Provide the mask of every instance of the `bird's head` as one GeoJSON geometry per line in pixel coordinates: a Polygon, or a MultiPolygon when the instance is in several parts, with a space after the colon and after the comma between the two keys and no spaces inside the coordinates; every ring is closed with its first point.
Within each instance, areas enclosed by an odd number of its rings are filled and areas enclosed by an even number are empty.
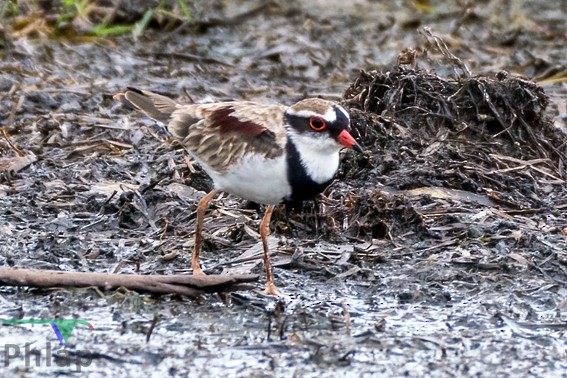
{"type": "Polygon", "coordinates": [[[352,136],[349,131],[350,121],[349,115],[344,108],[333,102],[326,100],[315,98],[311,98],[302,100],[291,106],[286,110],[285,115],[289,131],[295,141],[301,143],[311,143],[311,148],[325,154],[335,153],[345,147],[354,149],[359,152],[363,151],[361,147],[352,136]]]}

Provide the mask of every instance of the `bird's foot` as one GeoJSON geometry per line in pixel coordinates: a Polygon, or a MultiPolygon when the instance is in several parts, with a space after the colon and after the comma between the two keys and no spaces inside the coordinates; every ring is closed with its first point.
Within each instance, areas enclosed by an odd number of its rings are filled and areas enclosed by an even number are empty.
{"type": "Polygon", "coordinates": [[[265,288],[264,294],[269,295],[280,297],[280,294],[276,288],[273,282],[268,282],[266,285],[266,290],[265,288]]]}
{"type": "Polygon", "coordinates": [[[206,273],[201,269],[199,265],[197,265],[192,267],[194,277],[195,276],[206,276],[206,273]]]}

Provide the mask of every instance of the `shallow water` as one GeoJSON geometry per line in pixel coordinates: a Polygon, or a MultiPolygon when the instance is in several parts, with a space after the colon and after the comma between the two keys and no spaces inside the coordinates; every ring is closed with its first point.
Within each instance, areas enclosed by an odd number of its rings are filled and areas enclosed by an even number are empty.
{"type": "MultiPolygon", "coordinates": [[[[12,143],[39,156],[37,162],[0,183],[0,263],[11,266],[65,270],[110,272],[123,260],[141,263],[141,274],[184,272],[188,266],[193,214],[198,194],[181,195],[167,185],[180,182],[204,191],[210,183],[201,175],[188,177],[180,149],[164,142],[167,136],[149,121],[127,113],[110,96],[128,85],[163,91],[177,97],[187,91],[196,102],[236,98],[287,103],[308,95],[338,98],[360,70],[392,66],[401,48],[424,45],[415,28],[428,25],[448,40],[451,48],[476,72],[495,72],[503,69],[534,77],[545,63],[567,67],[563,51],[565,19],[561,1],[542,2],[535,13],[532,5],[516,0],[506,13],[496,1],[473,7],[474,16],[455,32],[461,10],[450,4],[422,13],[404,2],[383,4],[360,1],[348,7],[336,2],[318,2],[308,7],[296,4],[263,14],[236,26],[212,28],[205,33],[168,34],[154,29],[134,43],[127,35],[110,42],[80,43],[69,41],[14,41],[12,49],[0,50],[0,112],[7,115],[19,100],[14,124],[1,116],[0,125],[8,127],[12,143]],[[132,201],[107,191],[121,183],[138,186],[150,184],[154,180],[162,180],[155,192],[137,193],[132,201]],[[198,54],[227,64],[219,64],[156,56],[156,52],[198,54]],[[163,256],[172,251],[181,251],[176,259],[164,261],[163,256]],[[161,239],[164,218],[171,225],[165,238],[161,239]],[[543,59],[538,62],[529,59],[530,52],[543,59]]],[[[458,245],[429,254],[420,252],[402,235],[377,243],[378,258],[353,257],[342,263],[324,253],[330,250],[338,255],[364,241],[326,240],[324,231],[281,231],[273,224],[275,239],[286,249],[306,248],[306,262],[319,266],[315,271],[287,265],[275,269],[276,281],[284,294],[282,313],[274,300],[252,291],[233,294],[230,304],[212,295],[195,300],[173,296],[155,297],[120,290],[102,293],[93,289],[57,290],[0,287],[0,319],[39,318],[84,319],[93,324],[94,330],[78,325],[67,342],[61,347],[50,325],[13,325],[0,327],[0,371],[5,377],[67,375],[78,372],[91,376],[269,376],[562,376],[567,368],[565,333],[567,287],[564,283],[566,238],[556,233],[537,233],[540,250],[529,250],[509,239],[467,252],[484,254],[482,260],[503,262],[503,269],[486,270],[474,265],[456,264],[451,255],[464,253],[458,245]],[[507,258],[510,249],[529,257],[541,270],[507,258]],[[31,351],[25,359],[26,344],[41,354],[37,367],[31,351]],[[146,336],[155,316],[159,318],[148,342],[146,336]],[[47,344],[59,358],[46,359],[47,344]],[[544,256],[560,256],[550,262],[544,256]]],[[[240,208],[241,202],[228,197],[221,204],[239,217],[234,218],[213,209],[205,227],[211,236],[202,258],[209,267],[235,257],[258,242],[243,231],[245,225],[255,229],[258,220],[240,208]]],[[[551,97],[550,116],[561,122],[565,116],[566,82],[541,83],[551,97]]],[[[236,13],[248,5],[238,4],[226,11],[236,13]]],[[[134,263],[120,271],[135,272],[134,263]]],[[[12,153],[3,143],[2,154],[12,153]]]]}

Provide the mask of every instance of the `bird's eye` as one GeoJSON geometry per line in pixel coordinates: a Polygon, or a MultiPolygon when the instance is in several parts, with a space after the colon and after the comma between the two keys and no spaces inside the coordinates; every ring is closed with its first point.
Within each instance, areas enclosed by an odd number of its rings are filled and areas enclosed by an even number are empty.
{"type": "Polygon", "coordinates": [[[327,125],[325,120],[322,118],[318,116],[311,116],[309,120],[309,124],[312,129],[316,131],[321,131],[325,129],[327,125]]]}

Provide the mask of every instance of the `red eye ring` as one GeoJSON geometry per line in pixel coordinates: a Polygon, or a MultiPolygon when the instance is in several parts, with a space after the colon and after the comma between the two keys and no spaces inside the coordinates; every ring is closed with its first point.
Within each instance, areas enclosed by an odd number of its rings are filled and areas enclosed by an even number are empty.
{"type": "Polygon", "coordinates": [[[324,130],[327,126],[326,122],[322,117],[316,116],[312,116],[309,120],[309,125],[312,129],[316,131],[320,131],[324,130]]]}

